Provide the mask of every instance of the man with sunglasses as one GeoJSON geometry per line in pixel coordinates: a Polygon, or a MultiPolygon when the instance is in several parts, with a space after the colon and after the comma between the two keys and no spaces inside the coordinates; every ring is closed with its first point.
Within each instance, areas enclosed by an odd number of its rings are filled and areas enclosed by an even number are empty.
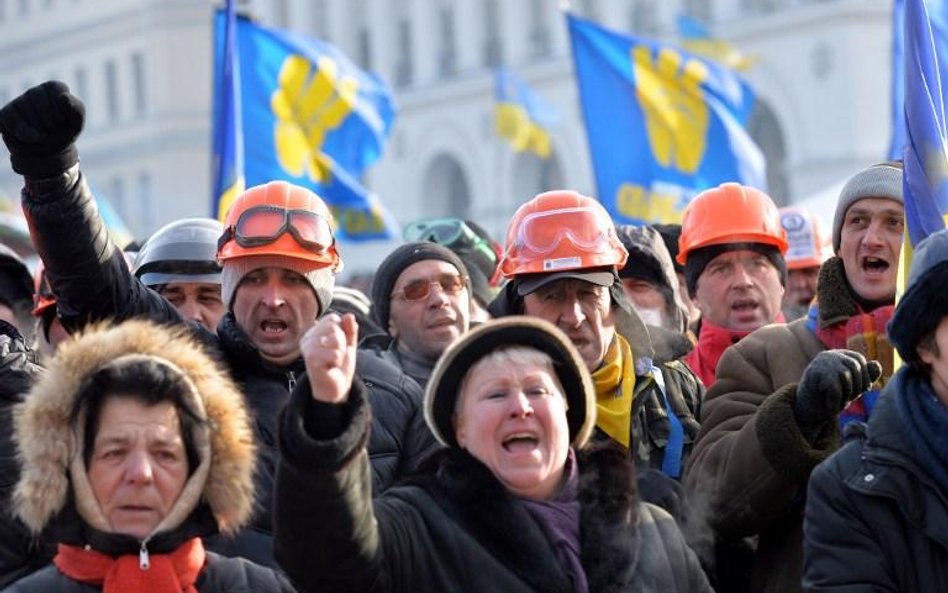
{"type": "MultiPolygon", "coordinates": [[[[252,187],[235,198],[218,244],[217,258],[221,263],[222,298],[227,311],[218,325],[216,336],[198,324],[189,323],[169,301],[131,275],[121,250],[116,247],[97,211],[81,170],[75,142],[84,124],[84,105],[63,83],[51,81],[33,88],[0,109],[0,133],[11,154],[13,169],[25,177],[22,205],[29,220],[32,240],[46,267],[47,277],[55,292],[61,321],[73,333],[91,321],[147,317],[162,323],[184,324],[228,365],[233,379],[240,385],[253,415],[258,454],[255,489],[258,511],[251,524],[231,539],[214,538],[209,547],[228,556],[241,556],[272,567],[271,505],[277,455],[277,418],[296,384],[309,391],[299,347],[300,337],[327,311],[331,298],[336,274],[342,264],[332,231],[329,209],[314,192],[282,181],[252,187]]],[[[356,373],[367,386],[373,413],[369,450],[376,492],[381,492],[416,465],[435,443],[423,420],[421,389],[398,369],[371,355],[359,354],[356,373]]],[[[319,424],[320,418],[306,418],[307,423],[319,424]]]]}
{"type": "Polygon", "coordinates": [[[385,334],[369,337],[359,345],[395,364],[422,387],[426,387],[435,364],[443,352],[469,329],[471,313],[471,286],[466,267],[458,256],[447,248],[432,242],[422,241],[400,245],[381,263],[374,277],[371,292],[373,317],[378,325],[385,330],[385,334]]]}
{"type": "Polygon", "coordinates": [[[639,469],[639,489],[647,501],[661,505],[681,519],[684,511],[677,482],[699,427],[697,420],[703,389],[697,378],[680,360],[691,344],[678,332],[645,326],[624,294],[618,273],[629,257],[607,212],[596,200],[569,190],[544,192],[521,206],[509,222],[501,269],[508,282],[488,309],[496,317],[518,314],[534,315],[555,324],[566,333],[580,352],[595,383],[597,394],[597,438],[627,450],[639,469]]]}

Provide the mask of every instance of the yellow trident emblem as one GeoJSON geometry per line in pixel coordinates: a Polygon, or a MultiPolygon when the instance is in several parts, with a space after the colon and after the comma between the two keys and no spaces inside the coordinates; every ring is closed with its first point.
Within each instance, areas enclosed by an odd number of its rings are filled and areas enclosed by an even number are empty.
{"type": "Polygon", "coordinates": [[[274,133],[278,160],[282,168],[294,176],[302,176],[305,172],[313,182],[325,182],[330,179],[332,171],[331,160],[322,152],[322,146],[327,134],[340,126],[357,103],[358,80],[349,76],[339,77],[337,63],[329,57],[320,57],[315,66],[307,59],[299,55],[291,55],[284,60],[278,78],[278,87],[271,96],[271,108],[276,118],[274,133]]]}
{"type": "Polygon", "coordinates": [[[632,51],[633,72],[637,82],[636,91],[637,98],[644,112],[649,143],[656,161],[664,167],[672,167],[691,175],[699,168],[706,150],[706,139],[709,122],[708,106],[701,93],[700,84],[707,79],[708,71],[705,64],[695,59],[683,60],[681,54],[668,48],[661,49],[653,61],[649,47],[637,46],[632,51]]]}

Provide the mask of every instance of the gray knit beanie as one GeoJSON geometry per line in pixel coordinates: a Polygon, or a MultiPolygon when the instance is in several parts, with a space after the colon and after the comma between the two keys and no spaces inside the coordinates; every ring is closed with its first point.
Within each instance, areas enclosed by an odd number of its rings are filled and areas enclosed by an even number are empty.
{"type": "Polygon", "coordinates": [[[894,161],[873,165],[857,173],[849,179],[842,189],[838,200],[833,222],[833,247],[834,253],[838,253],[841,240],[841,231],[846,213],[853,203],[865,198],[879,198],[890,199],[903,204],[903,174],[901,162],[894,161]]]}
{"type": "Polygon", "coordinates": [[[335,277],[332,267],[322,263],[278,255],[258,255],[236,258],[225,261],[222,266],[221,283],[222,299],[228,310],[232,310],[233,302],[236,291],[244,277],[254,270],[269,267],[284,268],[297,273],[307,279],[315,293],[319,304],[319,315],[323,314],[328,308],[331,302],[335,277]]]}

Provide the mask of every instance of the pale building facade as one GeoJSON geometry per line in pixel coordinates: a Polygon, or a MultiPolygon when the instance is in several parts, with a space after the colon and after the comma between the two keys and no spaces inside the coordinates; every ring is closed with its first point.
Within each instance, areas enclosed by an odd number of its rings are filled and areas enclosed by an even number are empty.
{"type": "MultiPolygon", "coordinates": [[[[381,74],[393,87],[400,108],[386,153],[364,179],[403,224],[421,216],[456,215],[474,219],[501,238],[507,220],[519,204],[545,188],[566,187],[596,195],[563,17],[558,0],[247,0],[239,4],[269,26],[291,28],[327,39],[345,51],[354,61],[381,74]],[[493,133],[493,68],[501,64],[528,82],[560,115],[552,132],[554,153],[549,161],[513,152],[493,133]]],[[[97,192],[107,195],[140,239],[174,218],[209,214],[213,3],[202,0],[0,0],[0,100],[5,102],[29,86],[49,78],[63,79],[86,101],[89,111],[87,127],[80,142],[83,167],[97,192]]],[[[570,8],[611,28],[674,41],[676,13],[684,11],[758,60],[746,76],[758,94],[760,107],[750,127],[768,158],[770,192],[780,204],[798,201],[834,184],[861,167],[883,159],[890,134],[891,0],[572,0],[570,8]]],[[[342,245],[349,272],[372,268],[394,244],[342,245]]],[[[0,194],[15,198],[20,183],[5,164],[0,167],[0,194]]]]}

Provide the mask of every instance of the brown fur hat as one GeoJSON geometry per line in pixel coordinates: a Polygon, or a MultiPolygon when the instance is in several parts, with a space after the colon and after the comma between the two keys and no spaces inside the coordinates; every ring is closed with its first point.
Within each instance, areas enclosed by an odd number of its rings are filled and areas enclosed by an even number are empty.
{"type": "Polygon", "coordinates": [[[172,509],[155,531],[177,527],[202,500],[208,504],[222,532],[235,532],[251,517],[254,501],[253,475],[256,453],[250,419],[241,393],[225,372],[184,329],[161,326],[143,320],[132,320],[119,325],[99,324],[91,327],[63,344],[45,372],[14,412],[15,434],[22,470],[13,497],[14,511],[34,533],[39,533],[67,503],[71,485],[75,495],[76,507],[83,519],[97,529],[109,528],[89,486],[82,457],[82,421],[70,423],[79,388],[87,376],[107,365],[148,358],[173,368],[188,385],[194,407],[206,420],[194,436],[201,460],[172,509]]]}

